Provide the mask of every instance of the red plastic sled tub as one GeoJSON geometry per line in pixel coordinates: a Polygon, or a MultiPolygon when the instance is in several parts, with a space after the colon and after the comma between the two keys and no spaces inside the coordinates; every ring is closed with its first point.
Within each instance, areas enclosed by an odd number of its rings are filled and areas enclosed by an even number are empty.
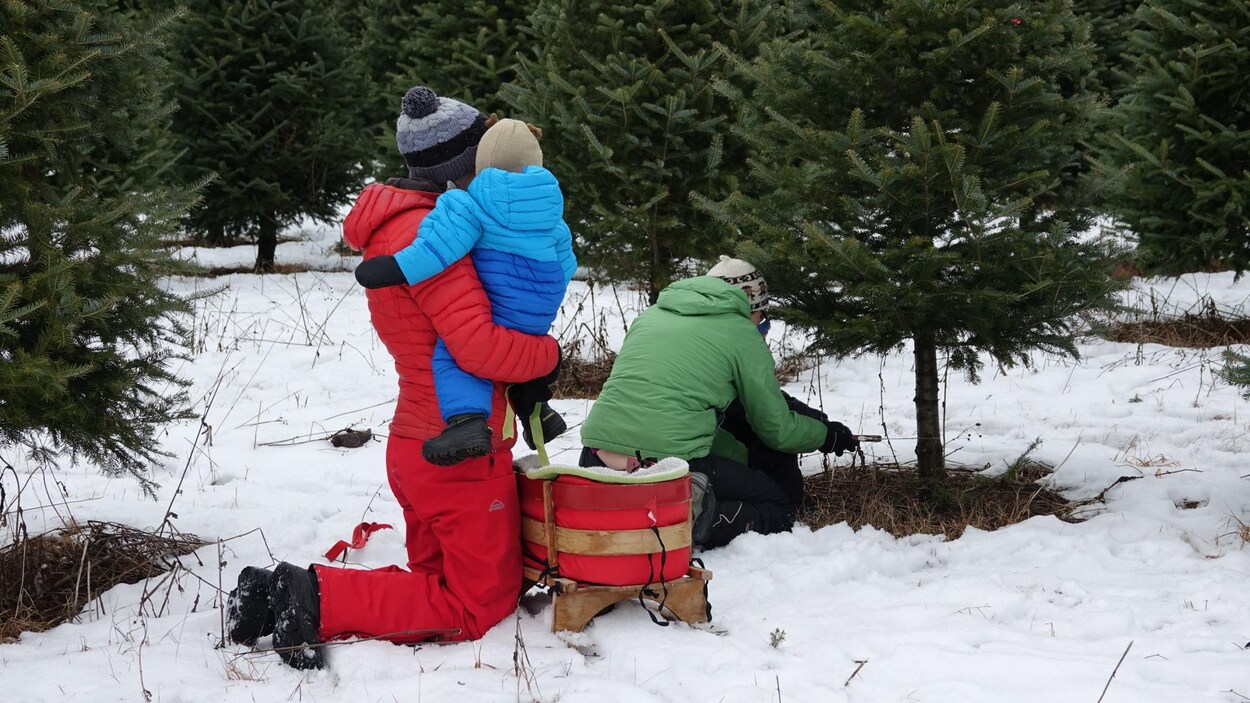
{"type": "Polygon", "coordinates": [[[689,475],[661,482],[620,484],[600,482],[574,475],[562,475],[550,480],[533,479],[518,473],[523,525],[523,552],[526,566],[542,572],[549,567],[545,535],[544,484],[551,484],[555,532],[580,539],[557,539],[557,576],[581,583],[614,586],[629,586],[674,580],[688,574],[691,554],[688,519],[690,515],[691,483],[689,475]],[[662,542],[664,549],[631,553],[628,544],[648,544],[647,550],[662,542]],[[600,550],[576,547],[573,543],[611,545],[601,553],[586,553],[600,550]],[[650,536],[657,533],[670,536],[656,540],[650,536]],[[622,540],[612,540],[612,532],[619,532],[622,540]],[[572,545],[567,553],[563,547],[566,543],[572,545]],[[647,531],[641,537],[636,531],[647,531]]]}

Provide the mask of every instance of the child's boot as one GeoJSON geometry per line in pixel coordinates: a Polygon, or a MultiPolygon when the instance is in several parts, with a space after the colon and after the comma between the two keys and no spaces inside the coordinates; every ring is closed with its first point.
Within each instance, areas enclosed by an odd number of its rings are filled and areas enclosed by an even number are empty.
{"type": "Polygon", "coordinates": [[[469,458],[487,456],[492,450],[492,439],[486,416],[482,414],[462,414],[450,418],[445,429],[440,435],[425,442],[422,447],[422,454],[427,462],[441,466],[450,466],[469,458]]]}
{"type": "MultiPolygon", "coordinates": [[[[544,401],[539,407],[540,424],[544,443],[548,442],[564,433],[568,429],[565,421],[562,416],[544,401]]],[[[536,449],[536,444],[533,439],[529,418],[522,418],[522,427],[523,439],[529,448],[536,449]]]]}

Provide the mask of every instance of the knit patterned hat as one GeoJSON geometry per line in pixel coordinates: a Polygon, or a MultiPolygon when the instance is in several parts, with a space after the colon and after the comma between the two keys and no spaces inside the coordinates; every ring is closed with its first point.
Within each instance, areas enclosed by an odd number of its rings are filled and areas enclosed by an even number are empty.
{"type": "Polygon", "coordinates": [[[403,98],[402,109],[396,125],[396,135],[398,147],[408,166],[410,177],[424,179],[440,184],[457,179],[473,171],[477,146],[486,129],[486,117],[476,109],[460,101],[440,97],[428,87],[418,86],[409,90],[403,98]]]}
{"type": "Polygon", "coordinates": [[[742,289],[748,298],[751,312],[756,312],[762,310],[767,306],[769,299],[767,285],[761,273],[751,264],[745,261],[721,255],[717,264],[707,272],[707,275],[719,278],[742,289]]]}
{"type": "Polygon", "coordinates": [[[543,155],[537,138],[526,123],[518,120],[505,118],[500,120],[486,131],[479,144],[476,155],[476,170],[479,174],[486,168],[496,168],[506,171],[517,173],[523,172],[526,166],[543,166],[543,155]]]}

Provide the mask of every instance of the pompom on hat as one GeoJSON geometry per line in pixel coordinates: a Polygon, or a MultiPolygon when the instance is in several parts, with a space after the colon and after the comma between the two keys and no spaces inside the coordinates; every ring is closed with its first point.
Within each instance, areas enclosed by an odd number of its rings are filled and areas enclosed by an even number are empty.
{"type": "Polygon", "coordinates": [[[721,255],[717,264],[708,271],[707,275],[719,278],[743,290],[748,299],[751,312],[761,311],[766,307],[769,301],[768,288],[762,275],[755,266],[745,261],[727,256],[721,255]]]}
{"type": "Polygon", "coordinates": [[[438,96],[430,87],[419,86],[409,89],[403,98],[401,112],[396,123],[396,137],[398,148],[408,165],[410,177],[425,179],[441,185],[473,172],[477,148],[486,128],[486,116],[476,109],[460,101],[438,96]]]}

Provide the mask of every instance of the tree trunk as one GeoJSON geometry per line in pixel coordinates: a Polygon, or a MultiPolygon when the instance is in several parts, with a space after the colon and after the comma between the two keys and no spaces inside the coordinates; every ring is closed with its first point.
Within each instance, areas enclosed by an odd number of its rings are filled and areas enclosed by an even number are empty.
{"type": "Polygon", "coordinates": [[[650,233],[651,255],[651,261],[649,262],[647,279],[648,299],[650,305],[655,305],[658,300],[658,296],[661,289],[660,280],[661,258],[660,247],[657,235],[653,231],[650,233]]]}
{"type": "Polygon", "coordinates": [[[938,480],[944,477],[944,455],[941,431],[941,422],[939,400],[939,379],[936,344],[930,335],[918,335],[915,340],[914,358],[915,362],[916,393],[914,400],[917,416],[917,442],[916,449],[919,475],[923,478],[938,480]]]}
{"type": "Polygon", "coordinates": [[[204,235],[204,241],[208,244],[214,246],[223,246],[227,245],[225,230],[223,226],[219,225],[214,225],[204,235]]]}
{"type": "Polygon", "coordinates": [[[267,216],[261,218],[258,229],[257,240],[257,256],[255,267],[256,273],[272,273],[276,271],[275,264],[275,259],[278,229],[277,222],[272,218],[267,216]]]}

